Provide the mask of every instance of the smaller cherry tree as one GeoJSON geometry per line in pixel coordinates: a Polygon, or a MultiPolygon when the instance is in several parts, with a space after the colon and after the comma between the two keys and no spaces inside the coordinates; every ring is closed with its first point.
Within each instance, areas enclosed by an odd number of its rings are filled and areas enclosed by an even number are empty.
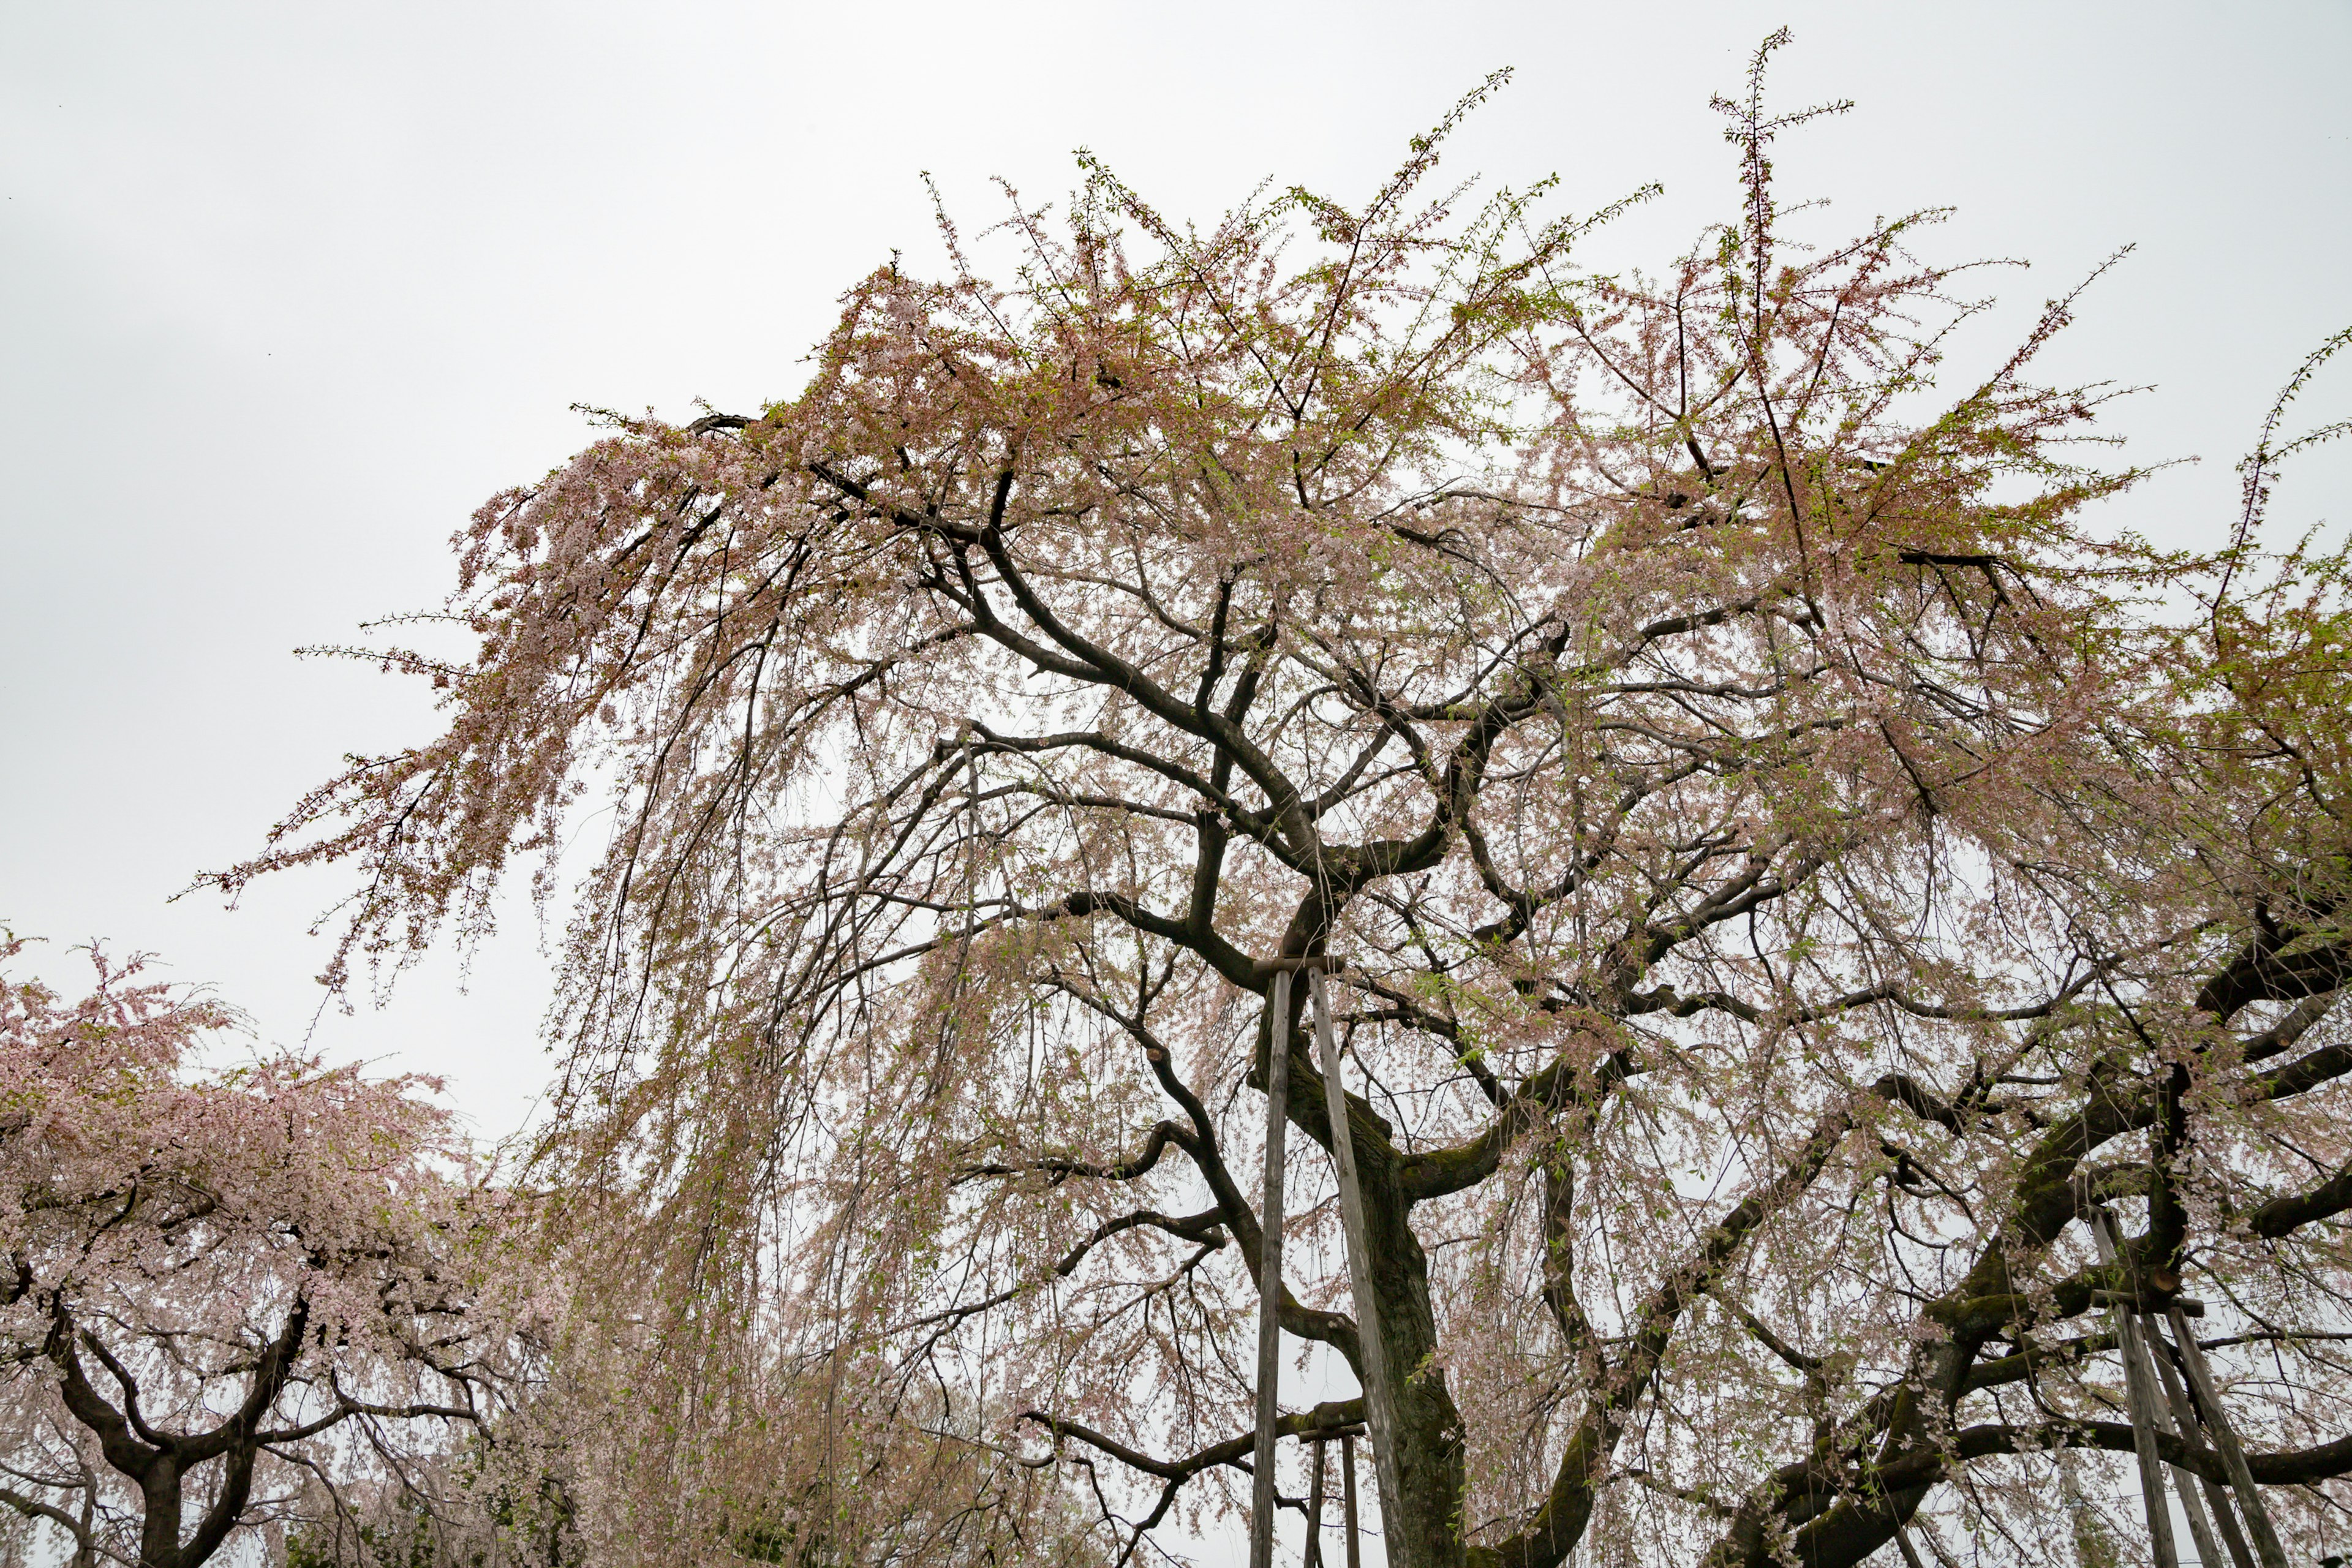
{"type": "MultiPolygon", "coordinates": [[[[34,982],[0,982],[0,1497],[26,1532],[44,1523],[64,1533],[77,1565],[108,1558],[145,1568],[195,1568],[242,1535],[279,1528],[359,1485],[371,1492],[416,1482],[438,1455],[496,1415],[514,1341],[512,1276],[493,1242],[500,1207],[446,1112],[420,1098],[429,1079],[378,1079],[289,1055],[206,1071],[202,1048],[236,1016],[95,956],[97,987],[77,1004],[34,982]]],[[[22,941],[0,936],[0,963],[21,953],[22,941]]]]}

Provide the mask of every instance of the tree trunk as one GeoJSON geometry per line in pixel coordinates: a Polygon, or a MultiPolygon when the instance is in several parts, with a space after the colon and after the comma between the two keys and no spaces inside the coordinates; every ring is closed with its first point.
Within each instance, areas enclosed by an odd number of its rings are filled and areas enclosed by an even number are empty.
{"type": "Polygon", "coordinates": [[[1395,1455],[1402,1519],[1382,1519],[1381,1529],[1389,1563],[1396,1568],[1460,1568],[1467,1557],[1462,1521],[1466,1481],[1462,1418],[1447,1387],[1443,1369],[1433,1362],[1436,1339],[1424,1254],[1408,1222],[1410,1205],[1396,1190],[1393,1167],[1357,1148],[1381,1330],[1395,1395],[1395,1455]]]}
{"type": "Polygon", "coordinates": [[[169,1451],[157,1456],[139,1479],[142,1494],[143,1510],[140,1568],[179,1568],[184,1490],[179,1467],[169,1451]]]}

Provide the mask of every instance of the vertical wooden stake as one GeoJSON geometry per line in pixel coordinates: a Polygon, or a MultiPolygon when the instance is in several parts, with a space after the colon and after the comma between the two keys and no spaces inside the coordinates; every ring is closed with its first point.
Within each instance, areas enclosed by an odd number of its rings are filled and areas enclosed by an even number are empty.
{"type": "Polygon", "coordinates": [[[1307,1539],[1303,1568],[1321,1568],[1321,1518],[1325,1482],[1327,1438],[1318,1437],[1312,1440],[1311,1479],[1307,1510],[1307,1539]]]}
{"type": "Polygon", "coordinates": [[[1275,1482],[1280,1346],[1279,1307],[1281,1294],[1285,1190],[1285,1153],[1292,973],[1283,969],[1272,976],[1266,1094],[1267,1105],[1262,1232],[1256,1416],[1251,1554],[1252,1568],[1271,1568],[1276,1494],[1275,1482]]]}
{"type": "Polygon", "coordinates": [[[1355,1458],[1355,1437],[1351,1435],[1343,1438],[1343,1509],[1345,1552],[1343,1568],[1360,1568],[1359,1532],[1357,1476],[1355,1458]]]}
{"type": "Polygon", "coordinates": [[[2229,1472],[2256,1551],[2264,1568],[2286,1568],[2286,1560],[2258,1492],[2242,1448],[2222,1408],[2201,1350],[2177,1304],[2169,1311],[2184,1369],[2202,1416],[2229,1472]]]}
{"type": "MultiPolygon", "coordinates": [[[[2153,1380],[2145,1364],[2144,1349],[2138,1339],[2137,1314],[2110,1298],[2110,1316],[2124,1361],[2126,1405],[2132,1426],[2155,1568],[2179,1568],[2164,1485],[2163,1467],[2158,1456],[2152,1422],[2153,1380]]],[[[2112,1231],[2112,1222],[2105,1208],[2090,1207],[2090,1223],[2103,1265],[2114,1268],[2120,1259],[2120,1240],[2112,1231]]]]}
{"type": "Polygon", "coordinates": [[[1352,1294],[1360,1334],[1367,1416],[1385,1535],[1393,1541],[1404,1526],[1395,1452],[1392,1397],[1371,1267],[1370,1244],[1355,1158],[1346,1096],[1329,1012],[1326,975],[1318,969],[1309,972],[1309,986],[1314,1006],[1318,1068],[1324,1079],[1333,1157],[1338,1173],[1352,1294]]]}
{"type": "MultiPolygon", "coordinates": [[[[2149,1383],[2158,1396],[2151,1399],[2154,1424],[2160,1430],[2173,1430],[2185,1438],[2193,1435],[2193,1427],[2180,1427],[2172,1389],[2171,1372],[2165,1360],[2162,1336],[2154,1313],[2139,1313],[2138,1334],[2150,1367],[2149,1383]]],[[[2221,1552],[2189,1471],[2169,1464],[2167,1468],[2201,1563],[2219,1568],[2221,1552]]]]}
{"type": "MultiPolygon", "coordinates": [[[[2166,1348],[2162,1328],[2152,1312],[2145,1317],[2146,1335],[2155,1352],[2153,1358],[2176,1430],[2185,1440],[2195,1442],[2200,1426],[2166,1348]]],[[[2197,1479],[2235,1568],[2255,1568],[2254,1561],[2231,1510],[2225,1488],[2200,1475],[2197,1479]]],[[[2173,1472],[2203,1562],[2218,1568],[2218,1555],[2185,1474],[2176,1468],[2173,1472]]]]}

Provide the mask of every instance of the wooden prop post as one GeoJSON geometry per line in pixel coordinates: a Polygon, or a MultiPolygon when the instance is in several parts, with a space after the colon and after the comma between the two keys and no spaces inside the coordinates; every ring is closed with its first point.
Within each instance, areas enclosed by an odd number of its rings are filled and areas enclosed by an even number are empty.
{"type": "MultiPolygon", "coordinates": [[[[2153,1313],[2142,1312],[2138,1326],[2140,1338],[2147,1354],[2155,1383],[2161,1384],[2160,1398],[2153,1398],[2157,1426],[2175,1433],[2193,1446],[2196,1430],[2193,1423],[2185,1421],[2171,1371],[2166,1361],[2163,1338],[2153,1313]]],[[[2178,1466],[2167,1466],[2199,1554],[2200,1563],[2209,1568],[2220,1568],[2221,1552],[2189,1472],[2178,1466]]]]}
{"type": "MultiPolygon", "coordinates": [[[[1349,1272],[1360,1336],[1367,1419],[1384,1522],[1400,1520],[1400,1489],[1395,1469],[1391,1395],[1370,1265],[1370,1247],[1325,977],[1337,964],[1326,955],[1259,961],[1258,971],[1271,978],[1266,1155],[1260,1274],[1259,1351],[1251,1552],[1251,1568],[1271,1568],[1276,1495],[1275,1485],[1279,1359],[1279,1312],[1290,1007],[1294,973],[1308,973],[1318,1066],[1324,1079],[1349,1272]]],[[[1348,1568],[1360,1568],[1353,1432],[1342,1436],[1348,1568]]],[[[1310,1519],[1310,1550],[1319,1563],[1318,1533],[1310,1519]]],[[[1321,1449],[1318,1446],[1318,1500],[1321,1449]]]]}
{"type": "MultiPolygon", "coordinates": [[[[2179,1568],[2164,1483],[2164,1468],[2158,1456],[2152,1415],[2154,1381],[2139,1336],[2137,1317],[2119,1294],[2110,1299],[2110,1317],[2125,1364],[2126,1401],[2131,1423],[2155,1568],[2179,1568]]],[[[2084,1193],[2089,1221],[2103,1266],[2117,1268],[2122,1254],[2110,1215],[2103,1208],[2088,1203],[2088,1192],[2084,1193]]]]}
{"type": "Polygon", "coordinates": [[[1393,1392],[1381,1330],[1369,1233],[1356,1163],[1345,1090],[1328,1000],[1327,962],[1310,969],[1318,1068],[1324,1079],[1334,1162],[1337,1169],[1350,1279],[1360,1338],[1367,1416],[1385,1532],[1394,1535],[1402,1519],[1394,1439],[1393,1392]]]}
{"type": "Polygon", "coordinates": [[[2223,1460],[2263,1568],[2286,1568],[2286,1558],[2261,1500],[2242,1450],[2222,1408],[2200,1345],[2189,1329],[2179,1303],[2173,1302],[2168,1309],[2181,1363],[2200,1414],[2223,1460]]]}
{"type": "Polygon", "coordinates": [[[1293,977],[1290,968],[1278,968],[1272,976],[1266,1094],[1268,1104],[1259,1279],[1260,1303],[1251,1568],[1271,1568],[1276,1498],[1276,1464],[1280,1349],[1279,1313],[1285,1194],[1285,1153],[1289,1045],[1288,1040],[1293,977]]]}
{"type": "Polygon", "coordinates": [[[2238,1568],[2286,1568],[2286,1559],[2188,1319],[2203,1313],[2203,1305],[2172,1294],[2179,1283],[2171,1280],[2152,1296],[2125,1257],[2120,1230],[2112,1214],[2091,1201],[2087,1185],[2077,1176],[2078,1207],[2088,1220],[2103,1266],[2122,1270],[2124,1289],[2094,1291],[2094,1301],[2108,1305],[2126,1368],[2126,1390],[2149,1521],[2151,1542],[2158,1568],[2178,1568],[2162,1481],[2163,1470],[2170,1468],[2203,1563],[2219,1568],[2221,1545],[2238,1568]],[[2200,1476],[2195,1488],[2182,1468],[2158,1464],[2154,1438],[2160,1424],[2192,1447],[2204,1436],[2220,1454],[2230,1484],[2226,1488],[2200,1476]],[[2175,1373],[2175,1362],[2188,1380],[2185,1391],[2175,1373]],[[2199,1500],[2200,1490],[2211,1510],[2210,1522],[2199,1500]],[[2168,1321],[2173,1341],[2168,1345],[2164,1330],[2168,1321]]]}
{"type": "Polygon", "coordinates": [[[1357,1477],[1355,1459],[1355,1437],[1351,1435],[1342,1438],[1344,1542],[1345,1549],[1344,1568],[1361,1568],[1359,1538],[1357,1477]]]}
{"type": "MultiPolygon", "coordinates": [[[[1323,1510],[1326,1500],[1328,1446],[1334,1439],[1342,1443],[1349,1466],[1352,1468],[1353,1438],[1364,1430],[1360,1425],[1342,1427],[1324,1428],[1307,1436],[1311,1447],[1311,1480],[1307,1501],[1307,1535],[1303,1568],[1323,1568],[1323,1510]]],[[[1353,1493],[1351,1474],[1348,1485],[1349,1510],[1345,1522],[1349,1532],[1347,1547],[1349,1563],[1355,1562],[1352,1525],[1353,1493]]]]}
{"type": "MultiPolygon", "coordinates": [[[[2155,1350],[2154,1359],[2175,1428],[2193,1447],[2200,1434],[2200,1424],[2172,1362],[2177,1350],[2168,1356],[2159,1320],[2151,1312],[2143,1316],[2144,1333],[2155,1350]]],[[[2255,1568],[2254,1562],[2230,1505],[2226,1488],[2200,1475],[2197,1481],[2235,1568],[2255,1568]]],[[[2176,1467],[2173,1473],[2204,1563],[2219,1568],[2219,1556],[2184,1473],[2176,1467]]]]}
{"type": "Polygon", "coordinates": [[[1325,1488],[1327,1438],[1318,1435],[1310,1440],[1312,1452],[1311,1477],[1307,1506],[1307,1537],[1303,1561],[1304,1568],[1322,1568],[1321,1538],[1321,1523],[1325,1488]]]}

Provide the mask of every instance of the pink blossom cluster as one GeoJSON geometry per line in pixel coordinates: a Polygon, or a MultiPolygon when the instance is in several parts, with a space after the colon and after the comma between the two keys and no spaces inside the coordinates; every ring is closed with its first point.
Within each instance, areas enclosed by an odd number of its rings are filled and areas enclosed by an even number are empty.
{"type": "MultiPolygon", "coordinates": [[[[293,1055],[211,1065],[238,1034],[234,1013],[93,953],[94,989],[74,1003],[27,979],[0,986],[0,1445],[6,1448],[4,1500],[26,1524],[60,1531],[78,1558],[191,1568],[241,1536],[334,1510],[348,1489],[404,1473],[464,1442],[497,1407],[516,1358],[498,1199],[425,1079],[380,1079],[293,1055]]],[[[14,938],[0,946],[0,962],[22,953],[14,938]]]]}

